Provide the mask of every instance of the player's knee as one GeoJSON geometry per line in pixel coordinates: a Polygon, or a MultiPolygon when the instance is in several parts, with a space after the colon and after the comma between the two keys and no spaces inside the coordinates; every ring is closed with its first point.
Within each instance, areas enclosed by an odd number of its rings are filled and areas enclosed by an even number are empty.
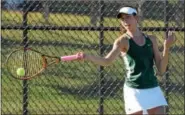
{"type": "Polygon", "coordinates": [[[139,111],[134,113],[128,114],[126,115],[143,115],[143,111],[139,111]]]}
{"type": "Polygon", "coordinates": [[[161,106],[157,107],[147,110],[148,114],[151,115],[160,115],[158,114],[162,115],[166,115],[165,106],[161,106]]]}
{"type": "Polygon", "coordinates": [[[158,108],[155,113],[156,115],[160,114],[161,115],[166,115],[165,107],[163,106],[162,106],[158,108]]]}

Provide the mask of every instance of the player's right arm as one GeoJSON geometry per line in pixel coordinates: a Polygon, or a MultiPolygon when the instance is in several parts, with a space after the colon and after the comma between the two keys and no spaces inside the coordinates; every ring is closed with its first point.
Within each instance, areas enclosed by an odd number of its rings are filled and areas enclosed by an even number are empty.
{"type": "Polygon", "coordinates": [[[96,56],[85,54],[84,55],[84,59],[92,62],[99,65],[103,66],[107,66],[111,64],[111,62],[113,62],[120,53],[121,51],[126,53],[126,52],[128,48],[128,43],[124,36],[120,36],[122,37],[117,38],[114,42],[112,50],[104,57],[96,56]]]}

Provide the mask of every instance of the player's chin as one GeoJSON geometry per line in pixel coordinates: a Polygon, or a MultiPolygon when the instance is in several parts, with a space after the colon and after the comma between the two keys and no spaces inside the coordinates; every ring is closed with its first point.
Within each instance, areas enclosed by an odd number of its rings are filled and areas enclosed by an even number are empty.
{"type": "Polygon", "coordinates": [[[128,30],[132,31],[133,30],[135,29],[131,26],[128,26],[127,29],[128,30]]]}
{"type": "Polygon", "coordinates": [[[130,25],[125,25],[125,27],[124,25],[125,29],[130,30],[131,29],[130,25]]]}

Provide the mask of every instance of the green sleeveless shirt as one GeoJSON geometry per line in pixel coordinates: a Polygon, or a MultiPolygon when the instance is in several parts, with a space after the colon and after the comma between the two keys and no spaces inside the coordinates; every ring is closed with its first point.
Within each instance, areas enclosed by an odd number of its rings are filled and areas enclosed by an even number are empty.
{"type": "Polygon", "coordinates": [[[128,35],[127,35],[129,39],[128,38],[129,44],[129,49],[123,59],[124,59],[125,64],[127,72],[127,76],[125,80],[125,84],[130,87],[139,89],[152,88],[158,86],[157,78],[156,78],[153,66],[154,66],[154,60],[153,62],[154,56],[152,45],[152,43],[150,39],[149,39],[147,35],[146,37],[143,33],[145,40],[145,44],[142,46],[137,45],[133,40],[134,39],[130,39],[128,35]]]}

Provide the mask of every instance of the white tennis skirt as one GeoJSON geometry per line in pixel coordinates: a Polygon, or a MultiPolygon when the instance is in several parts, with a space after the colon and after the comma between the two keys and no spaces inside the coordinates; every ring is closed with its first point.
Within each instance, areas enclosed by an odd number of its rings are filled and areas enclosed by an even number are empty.
{"type": "Polygon", "coordinates": [[[160,87],[158,86],[154,88],[142,89],[137,89],[129,87],[125,84],[123,89],[124,91],[124,96],[125,110],[126,114],[130,114],[141,111],[146,111],[148,109],[154,108],[160,106],[166,106],[168,105],[162,91],[160,87]]]}

